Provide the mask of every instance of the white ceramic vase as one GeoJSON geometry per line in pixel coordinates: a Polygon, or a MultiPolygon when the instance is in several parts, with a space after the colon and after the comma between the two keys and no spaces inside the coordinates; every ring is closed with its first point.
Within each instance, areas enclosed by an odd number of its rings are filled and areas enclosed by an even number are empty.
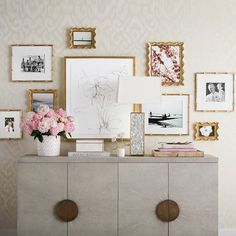
{"type": "Polygon", "coordinates": [[[59,156],[60,154],[60,145],[61,137],[59,136],[48,136],[44,135],[43,138],[43,142],[41,143],[37,138],[37,150],[38,156],[59,156]]]}

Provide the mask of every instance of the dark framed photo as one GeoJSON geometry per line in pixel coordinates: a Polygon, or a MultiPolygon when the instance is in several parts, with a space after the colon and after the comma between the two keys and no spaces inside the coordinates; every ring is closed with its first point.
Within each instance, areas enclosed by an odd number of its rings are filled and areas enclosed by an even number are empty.
{"type": "Polygon", "coordinates": [[[52,65],[53,45],[11,45],[12,55],[12,81],[15,82],[52,82],[52,65]]]}
{"type": "Polygon", "coordinates": [[[218,131],[219,127],[218,122],[205,122],[203,123],[199,122],[194,125],[195,134],[194,136],[195,140],[202,140],[206,141],[213,140],[218,140],[218,131]]]}
{"type": "Polygon", "coordinates": [[[70,29],[69,38],[70,36],[70,43],[69,47],[71,48],[75,48],[86,49],[96,48],[96,42],[95,38],[96,34],[96,29],[94,28],[78,28],[74,27],[70,29]]]}
{"type": "Polygon", "coordinates": [[[183,80],[184,80],[183,76],[184,72],[183,67],[184,66],[183,57],[184,43],[182,42],[152,42],[148,43],[148,75],[151,76],[156,76],[161,78],[162,80],[162,84],[165,85],[173,85],[177,86],[180,85],[184,85],[183,80]]]}
{"type": "Polygon", "coordinates": [[[22,111],[20,110],[0,110],[0,139],[21,139],[22,137],[22,131],[20,127],[21,120],[22,116],[22,111]]]}
{"type": "Polygon", "coordinates": [[[208,112],[213,111],[218,111],[225,112],[234,110],[234,73],[218,73],[212,72],[214,73],[195,73],[195,111],[204,111],[208,112]]]}
{"type": "Polygon", "coordinates": [[[29,111],[37,112],[38,107],[43,104],[44,104],[48,105],[50,109],[57,109],[59,104],[58,103],[58,90],[54,89],[47,89],[49,90],[41,89],[32,89],[34,90],[29,90],[28,94],[29,96],[29,111]]]}

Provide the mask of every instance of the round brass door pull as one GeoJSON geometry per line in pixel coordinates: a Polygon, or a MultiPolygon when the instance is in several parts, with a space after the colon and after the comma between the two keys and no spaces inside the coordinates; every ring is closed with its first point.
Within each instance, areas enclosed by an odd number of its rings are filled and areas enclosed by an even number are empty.
{"type": "Polygon", "coordinates": [[[72,221],[77,218],[79,210],[77,205],[74,201],[70,200],[63,200],[59,202],[58,202],[55,207],[55,213],[58,218],[65,222],[69,222],[72,221]]]}
{"type": "Polygon", "coordinates": [[[160,202],[156,207],[156,214],[158,218],[159,219],[164,222],[168,222],[173,221],[179,216],[179,212],[180,212],[178,204],[175,201],[171,200],[167,200],[160,202]]]}

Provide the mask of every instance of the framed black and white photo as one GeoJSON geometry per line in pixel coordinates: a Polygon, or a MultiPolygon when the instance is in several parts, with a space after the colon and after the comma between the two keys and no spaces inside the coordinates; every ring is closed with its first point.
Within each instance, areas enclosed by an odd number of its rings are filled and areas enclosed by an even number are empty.
{"type": "Polygon", "coordinates": [[[0,110],[0,139],[21,139],[22,137],[22,131],[20,127],[21,120],[22,116],[22,111],[20,110],[0,110]]]}
{"type": "Polygon", "coordinates": [[[96,48],[96,42],[95,38],[96,34],[96,29],[94,28],[78,28],[74,27],[70,29],[69,38],[70,36],[70,43],[69,47],[71,48],[75,48],[86,49],[96,48]]]}
{"type": "Polygon", "coordinates": [[[195,140],[201,140],[205,141],[218,140],[218,131],[219,127],[218,122],[197,122],[199,123],[195,123],[194,126],[195,135],[194,136],[195,140]]]}
{"type": "Polygon", "coordinates": [[[144,106],[145,116],[145,134],[148,135],[189,135],[189,94],[166,94],[161,97],[161,104],[149,104],[144,106]]]}
{"type": "Polygon", "coordinates": [[[41,89],[36,89],[32,90],[29,90],[29,94],[28,92],[29,98],[29,111],[37,112],[38,107],[43,104],[44,104],[48,105],[50,109],[54,109],[54,110],[58,108],[58,90],[54,89],[47,89],[49,90],[41,89]]]}
{"type": "Polygon", "coordinates": [[[51,82],[52,80],[52,65],[53,45],[11,45],[12,55],[12,82],[51,82]]]}
{"type": "Polygon", "coordinates": [[[207,112],[214,111],[234,111],[234,73],[196,73],[195,78],[195,107],[196,111],[209,111],[207,112]]]}
{"type": "Polygon", "coordinates": [[[110,139],[117,136],[118,134],[123,133],[123,138],[127,139],[130,138],[130,113],[132,110],[132,104],[118,104],[117,101],[118,77],[123,76],[133,76],[135,72],[135,57],[92,57],[94,56],[86,57],[81,56],[75,57],[68,56],[64,58],[65,73],[66,101],[66,109],[69,115],[74,116],[76,129],[72,134],[72,138],[78,139],[79,138],[92,139],[96,138],[105,139],[110,139]]]}

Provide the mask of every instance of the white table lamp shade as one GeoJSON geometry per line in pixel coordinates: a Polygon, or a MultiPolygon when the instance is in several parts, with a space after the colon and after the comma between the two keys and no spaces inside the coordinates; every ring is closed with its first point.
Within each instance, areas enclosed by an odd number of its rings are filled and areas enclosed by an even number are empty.
{"type": "Polygon", "coordinates": [[[161,78],[155,77],[120,77],[119,80],[118,89],[117,102],[121,104],[147,104],[160,103],[161,99],[161,78]]]}

